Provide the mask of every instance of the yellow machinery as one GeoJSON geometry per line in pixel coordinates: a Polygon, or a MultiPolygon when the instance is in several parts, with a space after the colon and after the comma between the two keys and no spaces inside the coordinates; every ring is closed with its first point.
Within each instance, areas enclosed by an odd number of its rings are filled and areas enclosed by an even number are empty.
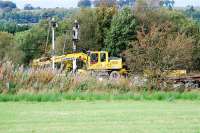
{"type": "MultiPolygon", "coordinates": [[[[111,77],[114,78],[118,78],[122,75],[128,74],[127,73],[127,71],[123,67],[122,59],[121,58],[113,57],[109,57],[108,52],[104,51],[91,51],[86,54],[81,52],[82,53],[75,53],[58,56],[54,56],[54,60],[57,65],[60,66],[59,64],[63,64],[65,70],[71,71],[73,68],[73,60],[75,59],[79,62],[76,64],[83,64],[78,67],[78,69],[79,69],[97,73],[99,74],[106,73],[111,77]]],[[[52,64],[53,60],[53,58],[49,58],[47,57],[45,58],[44,58],[33,60],[32,66],[35,67],[42,67],[49,66],[52,64]]]]}
{"type": "Polygon", "coordinates": [[[144,76],[147,77],[151,77],[155,75],[155,74],[156,73],[156,75],[160,75],[161,77],[172,78],[178,77],[182,77],[187,75],[187,71],[185,70],[179,70],[181,69],[174,70],[170,70],[158,71],[160,70],[155,71],[155,72],[154,74],[151,70],[146,70],[148,69],[144,70],[144,76]]]}

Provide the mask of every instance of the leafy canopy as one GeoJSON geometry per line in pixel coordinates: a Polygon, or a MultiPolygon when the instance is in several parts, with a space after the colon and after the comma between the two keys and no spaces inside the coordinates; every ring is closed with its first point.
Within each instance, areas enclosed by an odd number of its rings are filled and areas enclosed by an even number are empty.
{"type": "Polygon", "coordinates": [[[118,56],[125,50],[128,49],[128,48],[130,41],[135,39],[137,22],[136,18],[135,18],[133,13],[130,8],[126,8],[114,16],[111,25],[111,27],[107,34],[105,42],[107,48],[111,54],[111,55],[118,56]]]}

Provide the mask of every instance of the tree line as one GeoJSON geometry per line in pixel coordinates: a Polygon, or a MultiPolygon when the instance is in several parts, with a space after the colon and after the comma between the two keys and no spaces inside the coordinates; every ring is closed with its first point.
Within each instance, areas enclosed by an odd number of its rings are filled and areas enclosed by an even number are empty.
{"type": "Polygon", "coordinates": [[[59,19],[63,19],[72,15],[72,13],[76,11],[76,9],[70,9],[58,8],[56,9],[46,9],[30,10],[15,10],[8,12],[2,12],[0,15],[0,19],[3,20],[16,22],[18,24],[35,24],[39,23],[40,20],[45,19],[51,18],[54,17],[58,17],[59,19]]]}
{"type": "MultiPolygon", "coordinates": [[[[90,6],[98,7],[102,5],[100,4],[105,4],[109,6],[111,6],[115,5],[119,7],[120,8],[124,7],[125,6],[134,6],[136,2],[136,0],[93,0],[95,1],[87,0],[79,0],[78,5],[76,6],[83,8],[92,7],[90,6]]],[[[153,6],[161,6],[166,7],[170,9],[172,9],[174,5],[175,1],[173,0],[149,0],[149,3],[153,4],[153,6]]]]}

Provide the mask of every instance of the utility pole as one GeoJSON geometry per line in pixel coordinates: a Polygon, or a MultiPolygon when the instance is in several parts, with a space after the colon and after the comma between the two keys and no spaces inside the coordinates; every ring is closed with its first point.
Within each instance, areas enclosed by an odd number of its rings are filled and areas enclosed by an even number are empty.
{"type": "MultiPolygon", "coordinates": [[[[72,28],[73,34],[73,39],[72,37],[73,45],[73,51],[74,53],[77,52],[77,44],[79,40],[79,34],[80,26],[77,20],[75,20],[73,30],[72,28]]],[[[75,75],[77,68],[77,60],[75,59],[73,59],[73,72],[75,75]]]]}
{"type": "Polygon", "coordinates": [[[52,33],[52,58],[53,62],[52,60],[52,67],[54,71],[55,68],[55,28],[59,27],[58,26],[58,25],[54,18],[53,17],[51,21],[52,33]]]}

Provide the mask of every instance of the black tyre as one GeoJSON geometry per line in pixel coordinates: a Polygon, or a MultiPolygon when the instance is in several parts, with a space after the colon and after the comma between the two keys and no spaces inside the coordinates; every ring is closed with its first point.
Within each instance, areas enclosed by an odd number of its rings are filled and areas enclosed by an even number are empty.
{"type": "Polygon", "coordinates": [[[112,73],[111,71],[110,78],[110,79],[117,80],[115,79],[120,79],[121,76],[119,72],[115,71],[113,71],[112,73]]]}

